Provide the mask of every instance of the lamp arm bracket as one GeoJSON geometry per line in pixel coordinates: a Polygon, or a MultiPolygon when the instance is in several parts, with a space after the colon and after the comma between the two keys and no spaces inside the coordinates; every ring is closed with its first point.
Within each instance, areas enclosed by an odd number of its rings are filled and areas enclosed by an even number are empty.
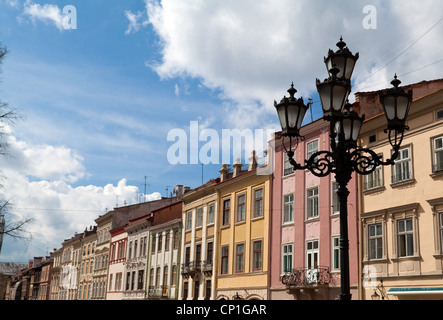
{"type": "Polygon", "coordinates": [[[353,170],[362,175],[368,175],[375,171],[378,167],[383,166],[392,165],[396,162],[394,161],[398,156],[398,147],[393,148],[394,151],[390,159],[383,161],[381,155],[378,155],[373,151],[369,149],[360,147],[349,153],[348,164],[353,170]]]}
{"type": "Polygon", "coordinates": [[[305,166],[311,173],[318,177],[323,177],[327,176],[331,173],[335,173],[336,165],[334,159],[334,154],[329,151],[320,151],[311,155],[309,159],[305,161],[306,165],[305,166]]]}

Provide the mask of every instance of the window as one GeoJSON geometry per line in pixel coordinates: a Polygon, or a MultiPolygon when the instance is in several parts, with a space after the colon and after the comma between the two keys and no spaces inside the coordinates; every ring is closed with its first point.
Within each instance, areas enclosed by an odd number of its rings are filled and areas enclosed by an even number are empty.
{"type": "Polygon", "coordinates": [[[164,266],[163,281],[163,286],[167,286],[168,284],[168,266],[164,266]]]}
{"type": "Polygon", "coordinates": [[[398,230],[397,229],[398,241],[398,257],[414,256],[414,248],[413,219],[406,219],[404,220],[399,220],[397,224],[398,230]]]}
{"type": "Polygon", "coordinates": [[[190,247],[188,246],[186,247],[185,248],[185,259],[184,263],[187,264],[191,263],[190,262],[190,247]]]}
{"type": "Polygon", "coordinates": [[[338,190],[339,186],[337,182],[332,182],[332,214],[339,214],[340,206],[339,208],[339,203],[338,190]]]}
{"type": "Polygon", "coordinates": [[[221,249],[221,274],[227,274],[228,272],[229,254],[229,246],[223,246],[221,249]]]}
{"type": "Polygon", "coordinates": [[[203,223],[203,208],[198,208],[197,211],[197,216],[196,227],[201,227],[203,223]]]}
{"type": "Polygon", "coordinates": [[[136,273],[137,272],[133,271],[131,277],[132,277],[131,280],[131,290],[134,290],[135,288],[135,283],[136,273]]]}
{"type": "Polygon", "coordinates": [[[308,269],[315,269],[318,267],[319,253],[319,243],[318,239],[313,241],[308,241],[307,244],[307,252],[306,250],[307,256],[307,261],[306,259],[308,269]]]}
{"type": "Polygon", "coordinates": [[[236,253],[235,268],[235,272],[240,273],[240,272],[244,272],[244,248],[245,248],[244,244],[238,244],[236,247],[236,253]]]}
{"type": "Polygon", "coordinates": [[[126,285],[125,290],[129,290],[130,288],[130,272],[127,272],[126,279],[126,285]]]}
{"type": "Polygon", "coordinates": [[[158,235],[158,252],[161,252],[162,250],[162,243],[163,235],[164,234],[160,233],[158,235]]]}
{"type": "Polygon", "coordinates": [[[434,139],[433,148],[433,172],[443,171],[443,136],[434,139]]]}
{"type": "Polygon", "coordinates": [[[333,270],[337,270],[340,269],[340,254],[339,237],[333,237],[332,240],[332,268],[333,270]]]}
{"type": "Polygon", "coordinates": [[[369,190],[381,187],[383,186],[382,177],[382,168],[383,167],[379,166],[370,174],[364,176],[364,190],[369,190]]]}
{"type": "Polygon", "coordinates": [[[154,233],[152,236],[152,243],[151,248],[152,254],[154,254],[156,249],[156,236],[154,233]]]}
{"type": "Polygon", "coordinates": [[[175,264],[172,268],[172,277],[171,286],[176,286],[177,276],[177,267],[175,264]]]}
{"type": "Polygon", "coordinates": [[[283,153],[285,154],[284,159],[285,157],[284,166],[284,176],[292,174],[294,172],[294,168],[293,168],[292,164],[290,164],[288,155],[286,154],[288,153],[283,153]]]}
{"type": "Polygon", "coordinates": [[[318,187],[315,188],[307,190],[307,218],[310,219],[315,218],[319,216],[318,205],[318,187]]]}
{"type": "Polygon", "coordinates": [[[136,239],[134,242],[134,251],[133,249],[134,258],[138,257],[137,256],[137,249],[138,245],[137,247],[138,243],[136,239]]]}
{"type": "Polygon", "coordinates": [[[263,216],[263,189],[257,189],[259,190],[254,190],[254,218],[257,217],[263,216]]]}
{"type": "Polygon", "coordinates": [[[110,274],[109,281],[109,291],[112,291],[112,284],[113,278],[113,274],[110,274]]]}
{"type": "Polygon", "coordinates": [[[394,167],[393,169],[394,171],[392,183],[396,183],[409,180],[412,179],[411,167],[410,148],[411,147],[406,147],[408,148],[404,148],[399,151],[399,155],[395,161],[394,167]]]}
{"type": "Polygon", "coordinates": [[[294,195],[292,194],[288,195],[285,195],[284,198],[284,206],[283,223],[288,223],[293,222],[294,214],[294,205],[293,201],[294,199],[294,195]]]}
{"type": "Polygon", "coordinates": [[[244,195],[239,195],[237,198],[237,209],[236,218],[236,222],[244,221],[245,219],[245,195],[243,194],[244,195]]]}
{"type": "Polygon", "coordinates": [[[186,213],[186,230],[190,230],[192,227],[192,211],[190,211],[186,213]]]}
{"type": "Polygon", "coordinates": [[[260,240],[253,242],[252,263],[252,267],[253,271],[261,271],[262,269],[262,241],[260,240]]]}
{"type": "Polygon", "coordinates": [[[440,110],[436,112],[436,119],[439,120],[443,119],[443,110],[440,110]]]}
{"type": "Polygon", "coordinates": [[[198,265],[201,261],[201,244],[197,244],[196,246],[195,253],[195,260],[198,265]]]}
{"type": "Polygon", "coordinates": [[[178,249],[178,230],[174,230],[174,240],[172,244],[172,248],[174,249],[178,249]]]}
{"type": "Polygon", "coordinates": [[[443,253],[443,213],[440,213],[439,217],[440,219],[440,228],[439,226],[440,232],[440,243],[441,253],[443,253]]]}
{"type": "Polygon", "coordinates": [[[144,280],[143,282],[144,274],[144,270],[139,270],[138,273],[138,284],[137,288],[138,290],[142,290],[143,288],[144,280]]]}
{"type": "Polygon", "coordinates": [[[205,296],[205,300],[210,300],[211,294],[212,281],[210,280],[206,280],[206,284],[205,291],[206,289],[205,296]]]}
{"type": "Polygon", "coordinates": [[[206,261],[211,262],[212,262],[213,258],[213,242],[209,242],[208,241],[207,246],[206,261]]]}
{"type": "Polygon", "coordinates": [[[128,259],[131,259],[132,255],[132,241],[130,241],[129,244],[128,259]]]}
{"type": "Polygon", "coordinates": [[[210,224],[214,223],[215,206],[214,204],[210,204],[208,207],[208,224],[210,224]]]}
{"type": "Polygon", "coordinates": [[[154,287],[154,268],[151,268],[150,271],[150,284],[148,284],[152,287],[154,287]]]}
{"type": "Polygon", "coordinates": [[[293,245],[292,243],[290,244],[283,244],[282,247],[282,271],[283,273],[290,272],[292,271],[293,253],[293,245]]]}
{"type": "Polygon", "coordinates": [[[169,229],[166,233],[165,238],[165,252],[169,251],[170,243],[170,232],[169,229]]]}
{"type": "Polygon", "coordinates": [[[316,141],[309,142],[307,145],[307,159],[309,159],[312,155],[318,151],[318,140],[314,140],[316,141]]]}
{"type": "Polygon", "coordinates": [[[230,221],[230,199],[227,199],[223,201],[223,214],[222,219],[223,219],[222,223],[223,227],[225,225],[229,225],[230,221]]]}
{"type": "Polygon", "coordinates": [[[383,256],[383,245],[382,238],[383,240],[382,224],[376,224],[372,225],[368,225],[368,231],[369,232],[368,236],[369,254],[369,258],[370,260],[377,259],[381,259],[383,256]]]}
{"type": "Polygon", "coordinates": [[[155,285],[156,287],[160,287],[160,283],[161,269],[160,267],[157,267],[156,272],[156,278],[155,282],[156,281],[155,285]]]}

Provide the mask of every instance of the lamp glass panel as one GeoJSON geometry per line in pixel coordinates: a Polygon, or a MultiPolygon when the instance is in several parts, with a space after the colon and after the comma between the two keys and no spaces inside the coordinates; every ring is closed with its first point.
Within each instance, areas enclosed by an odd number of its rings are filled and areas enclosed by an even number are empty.
{"type": "Polygon", "coordinates": [[[328,85],[323,85],[319,87],[318,90],[320,96],[322,107],[324,112],[330,112],[331,110],[331,93],[330,86],[328,85]]]}
{"type": "Polygon", "coordinates": [[[299,112],[300,108],[295,104],[289,104],[288,109],[288,127],[290,128],[294,128],[296,125],[298,121],[297,120],[299,116],[299,112]]]}
{"type": "Polygon", "coordinates": [[[342,120],[343,124],[343,131],[345,140],[349,140],[351,138],[352,128],[353,120],[349,118],[345,118],[342,120]]]}
{"type": "Polygon", "coordinates": [[[394,96],[390,95],[391,96],[385,96],[383,100],[383,103],[387,119],[389,120],[393,120],[395,117],[395,100],[394,96]]]}
{"type": "Polygon", "coordinates": [[[352,139],[353,141],[357,141],[358,137],[359,136],[362,124],[362,120],[360,119],[355,119],[354,122],[352,132],[352,139]]]}
{"type": "Polygon", "coordinates": [[[332,60],[334,61],[331,63],[335,64],[335,67],[339,69],[339,72],[337,74],[337,78],[342,78],[344,74],[344,71],[346,67],[346,60],[344,56],[340,55],[336,55],[332,60]]]}
{"type": "Polygon", "coordinates": [[[287,126],[286,118],[285,107],[282,105],[280,105],[277,110],[278,115],[282,129],[285,130],[287,126]]]}
{"type": "Polygon", "coordinates": [[[351,78],[356,61],[354,59],[350,58],[348,58],[346,64],[345,77],[346,79],[350,79],[351,78]]]}
{"type": "Polygon", "coordinates": [[[307,108],[303,108],[303,107],[299,109],[300,111],[299,118],[298,116],[297,128],[300,129],[302,125],[303,120],[307,110],[307,108]]]}
{"type": "Polygon", "coordinates": [[[344,86],[336,85],[334,86],[333,87],[333,102],[332,108],[336,111],[341,111],[343,107],[348,96],[348,92],[344,86]]]}
{"type": "Polygon", "coordinates": [[[397,117],[399,120],[403,120],[405,119],[407,115],[406,113],[408,108],[409,102],[409,100],[407,96],[398,96],[397,99],[397,117]]]}

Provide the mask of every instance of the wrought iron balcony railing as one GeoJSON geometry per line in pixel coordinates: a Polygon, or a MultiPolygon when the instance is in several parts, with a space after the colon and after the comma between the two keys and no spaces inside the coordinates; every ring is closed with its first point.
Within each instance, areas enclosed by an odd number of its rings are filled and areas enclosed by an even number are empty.
{"type": "Polygon", "coordinates": [[[197,273],[201,271],[201,261],[190,261],[192,262],[184,263],[182,265],[182,272],[181,270],[182,275],[189,276],[189,275],[192,276],[197,273]]]}
{"type": "Polygon", "coordinates": [[[150,286],[148,290],[148,297],[153,298],[168,298],[170,293],[170,289],[168,286],[164,285],[163,286],[159,286],[155,287],[156,286],[150,286]]]}
{"type": "Polygon", "coordinates": [[[283,284],[287,287],[295,287],[304,288],[319,285],[328,285],[332,280],[332,276],[330,272],[329,267],[318,267],[316,268],[296,268],[291,271],[293,272],[287,272],[283,275],[281,280],[283,284]]]}

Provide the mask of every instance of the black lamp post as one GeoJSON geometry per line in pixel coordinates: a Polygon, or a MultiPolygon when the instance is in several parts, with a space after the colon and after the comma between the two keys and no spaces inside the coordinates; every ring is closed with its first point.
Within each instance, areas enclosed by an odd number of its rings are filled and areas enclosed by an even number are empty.
{"type": "Polygon", "coordinates": [[[300,134],[300,130],[307,107],[304,103],[302,98],[297,99],[293,96],[297,93],[292,84],[288,91],[290,95],[289,99],[285,97],[278,103],[274,102],[282,128],[282,143],[287,153],[290,162],[294,169],[308,170],[318,177],[325,177],[333,172],[339,187],[337,193],[339,198],[340,216],[340,255],[341,287],[340,300],[351,300],[349,273],[349,248],[347,214],[347,206],[349,191],[347,187],[353,172],[363,175],[369,175],[380,165],[393,165],[398,153],[405,131],[409,129],[405,124],[412,99],[412,90],[406,93],[397,86],[401,83],[396,76],[391,83],[394,87],[386,92],[380,93],[380,99],[386,115],[388,124],[385,131],[388,135],[393,151],[391,158],[385,161],[371,150],[357,146],[357,141],[364,118],[359,116],[352,108],[347,99],[351,91],[351,76],[358,56],[351,53],[342,38],[336,45],[340,48],[335,52],[329,50],[328,56],[324,60],[330,77],[321,82],[317,79],[316,84],[319,93],[325,121],[330,121],[330,150],[319,151],[312,155],[301,164],[297,163],[293,158],[292,141],[296,142],[295,148],[299,141],[305,139],[300,134]],[[286,149],[284,137],[289,137],[289,149],[286,149]]]}

